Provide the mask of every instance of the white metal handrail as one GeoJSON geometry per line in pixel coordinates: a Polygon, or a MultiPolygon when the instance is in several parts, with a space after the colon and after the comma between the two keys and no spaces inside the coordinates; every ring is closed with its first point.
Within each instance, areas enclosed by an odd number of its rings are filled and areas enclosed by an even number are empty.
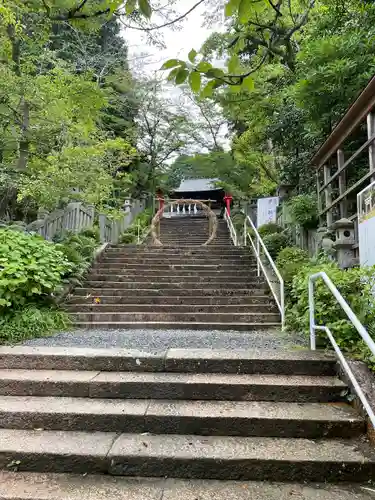
{"type": "Polygon", "coordinates": [[[341,350],[334,338],[330,329],[326,326],[319,326],[315,324],[314,284],[317,279],[322,279],[346,314],[353,325],[357,330],[371,352],[375,357],[375,343],[346,301],[328,276],[325,272],[320,272],[310,276],[308,288],[309,294],[309,307],[310,329],[310,345],[312,350],[316,350],[316,330],[325,331],[345,372],[349,378],[369,417],[372,424],[375,429],[375,415],[356,379],[341,350]]]}
{"type": "Polygon", "coordinates": [[[274,261],[268,251],[263,241],[250,217],[246,215],[244,223],[244,246],[247,246],[247,238],[249,238],[255,255],[257,260],[257,275],[260,276],[260,271],[261,269],[270,288],[280,312],[282,327],[284,330],[285,322],[285,308],[284,285],[284,281],[274,261]],[[269,277],[261,258],[260,251],[261,253],[261,247],[269,264],[273,270],[279,282],[280,290],[279,295],[275,288],[274,283],[269,277]],[[253,238],[248,231],[248,224],[254,232],[256,241],[254,242],[253,238]]]}
{"type": "Polygon", "coordinates": [[[230,234],[232,241],[234,246],[238,246],[238,238],[237,233],[234,226],[228,211],[226,207],[225,209],[224,216],[224,220],[226,221],[230,234]]]}

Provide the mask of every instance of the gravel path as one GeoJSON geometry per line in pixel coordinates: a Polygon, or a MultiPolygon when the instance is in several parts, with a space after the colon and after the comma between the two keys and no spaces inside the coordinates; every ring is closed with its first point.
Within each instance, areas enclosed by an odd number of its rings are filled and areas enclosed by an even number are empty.
{"type": "Polygon", "coordinates": [[[94,329],[92,330],[79,330],[67,332],[63,332],[51,337],[28,340],[23,344],[34,346],[69,346],[99,348],[121,348],[149,350],[164,350],[168,348],[220,348],[237,349],[241,348],[276,349],[289,348],[293,345],[298,346],[307,346],[306,338],[281,333],[277,331],[256,331],[245,333],[234,331],[200,331],[180,330],[176,331],[170,330],[128,330],[120,329],[106,330],[94,329]]]}

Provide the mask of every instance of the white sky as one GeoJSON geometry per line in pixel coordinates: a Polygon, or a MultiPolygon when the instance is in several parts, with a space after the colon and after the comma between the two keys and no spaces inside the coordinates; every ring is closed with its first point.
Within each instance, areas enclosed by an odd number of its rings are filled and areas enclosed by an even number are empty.
{"type": "MultiPolygon", "coordinates": [[[[162,35],[167,48],[163,50],[158,47],[147,44],[145,34],[140,31],[130,29],[126,29],[124,36],[128,42],[130,67],[135,69],[134,66],[142,70],[142,72],[151,74],[160,68],[164,61],[173,58],[180,58],[186,60],[189,52],[192,48],[199,50],[203,43],[213,31],[221,28],[216,25],[210,29],[202,26],[204,20],[203,13],[205,8],[204,3],[199,6],[182,21],[182,28],[179,30],[174,30],[169,27],[163,28],[158,31],[162,35]],[[146,53],[147,57],[140,59],[140,55],[145,55],[146,53]]],[[[196,0],[180,0],[178,3],[178,10],[181,15],[190,9],[196,2],[196,0]]],[[[154,22],[159,24],[158,19],[153,17],[154,22]]]]}

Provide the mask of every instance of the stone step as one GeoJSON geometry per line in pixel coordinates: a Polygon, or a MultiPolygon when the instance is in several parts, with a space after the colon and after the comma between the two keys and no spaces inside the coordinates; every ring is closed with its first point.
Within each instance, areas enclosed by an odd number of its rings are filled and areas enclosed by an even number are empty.
{"type": "MultiPolygon", "coordinates": [[[[173,281],[173,278],[169,278],[170,282],[157,281],[156,278],[153,282],[147,281],[127,281],[87,280],[85,283],[85,287],[94,288],[119,288],[131,290],[159,290],[163,292],[166,290],[173,290],[175,295],[177,295],[190,286],[193,286],[195,282],[191,281],[182,282],[178,281],[173,281]]],[[[200,287],[197,285],[203,286],[208,289],[224,289],[230,294],[237,294],[237,290],[241,289],[252,290],[250,289],[258,290],[267,288],[267,285],[263,282],[257,281],[255,277],[244,281],[234,281],[234,277],[229,281],[217,281],[209,280],[199,281],[194,289],[196,291],[195,295],[199,295],[200,287]]]]}
{"type": "Polygon", "coordinates": [[[95,322],[75,321],[74,324],[76,328],[84,329],[101,330],[115,329],[126,330],[146,330],[150,329],[155,330],[170,330],[174,331],[181,330],[201,330],[205,331],[210,330],[220,331],[243,332],[249,333],[272,330],[281,326],[280,322],[244,323],[237,322],[233,323],[215,322],[206,322],[202,321],[196,322],[168,322],[164,321],[110,322],[95,322]]]}
{"type": "Polygon", "coordinates": [[[159,304],[139,303],[141,304],[125,304],[116,302],[112,304],[94,303],[92,298],[90,303],[86,303],[68,304],[66,307],[69,312],[74,313],[98,312],[103,313],[118,313],[116,312],[127,313],[170,313],[174,314],[181,313],[187,313],[191,314],[200,313],[241,313],[245,312],[254,313],[277,313],[277,307],[273,304],[248,304],[216,305],[191,305],[184,303],[180,305],[167,303],[159,304]]]}
{"type": "Polygon", "coordinates": [[[176,306],[181,305],[185,307],[198,305],[199,306],[218,306],[235,305],[252,307],[257,306],[261,309],[265,307],[274,306],[274,300],[265,295],[242,296],[212,297],[208,296],[204,297],[182,296],[178,297],[172,296],[167,297],[153,296],[143,296],[115,295],[111,295],[112,291],[107,291],[109,295],[99,294],[76,295],[69,298],[66,304],[82,304],[89,305],[93,304],[95,299],[99,299],[101,305],[119,304],[123,304],[130,307],[131,305],[143,307],[143,304],[154,305],[158,308],[167,304],[171,306],[176,306]]]}
{"type": "Polygon", "coordinates": [[[217,245],[197,246],[186,246],[185,248],[178,246],[169,245],[157,246],[145,246],[141,245],[137,246],[129,245],[123,245],[121,246],[111,246],[106,249],[106,253],[113,255],[120,254],[152,255],[162,254],[163,255],[166,253],[180,255],[206,255],[204,256],[219,255],[242,256],[251,254],[249,250],[238,247],[224,245],[224,246],[217,245]]]}
{"type": "Polygon", "coordinates": [[[153,263],[144,263],[132,262],[128,263],[100,261],[95,263],[92,269],[102,269],[111,272],[118,272],[114,270],[121,269],[128,271],[144,271],[148,270],[153,272],[170,271],[179,271],[183,273],[188,272],[211,273],[243,273],[244,269],[249,273],[256,273],[256,266],[252,265],[242,265],[239,269],[239,266],[235,264],[201,264],[193,263],[189,264],[179,263],[153,263]]]}
{"type": "Polygon", "coordinates": [[[132,283],[134,279],[135,283],[159,284],[168,284],[180,287],[186,283],[208,283],[223,284],[229,288],[233,285],[243,284],[254,285],[264,281],[263,277],[258,278],[255,274],[246,273],[245,269],[241,275],[228,276],[228,273],[210,273],[202,275],[199,273],[193,274],[187,273],[182,275],[170,272],[166,274],[160,274],[148,275],[145,273],[125,273],[111,274],[106,270],[105,272],[93,271],[88,274],[87,281],[108,281],[114,283],[119,282],[132,283]]]}
{"type": "Polygon", "coordinates": [[[5,500],[162,500],[211,500],[294,500],[331,500],[371,500],[370,495],[374,487],[342,483],[341,485],[296,483],[255,482],[251,481],[196,480],[145,478],[132,478],[104,475],[89,475],[0,471],[0,499],[5,500]]]}
{"type": "Polygon", "coordinates": [[[111,257],[105,254],[104,254],[98,262],[99,264],[114,265],[139,265],[160,266],[169,265],[190,266],[195,265],[200,267],[203,266],[215,266],[232,267],[245,266],[248,268],[256,267],[256,262],[252,259],[248,257],[242,257],[228,258],[224,257],[219,259],[215,258],[210,259],[206,258],[198,258],[197,256],[179,257],[173,254],[167,257],[159,256],[149,257],[145,258],[141,256],[130,255],[121,257],[111,257]]]}
{"type": "Polygon", "coordinates": [[[179,400],[264,401],[274,402],[315,403],[339,402],[344,400],[347,387],[342,381],[335,377],[323,376],[256,374],[176,373],[162,372],[158,373],[142,372],[91,371],[49,370],[31,370],[1,369],[0,374],[0,395],[5,396],[73,397],[111,399],[124,398],[179,400]]]}
{"type": "MultiPolygon", "coordinates": [[[[137,350],[113,349],[101,349],[62,347],[0,346],[0,369],[5,370],[1,375],[11,381],[16,375],[26,380],[33,374],[32,370],[52,370],[73,371],[78,370],[116,372],[161,372],[194,374],[194,379],[200,374],[214,373],[219,374],[256,374],[326,376],[333,376],[336,372],[336,360],[332,355],[324,352],[305,350],[268,350],[236,349],[232,350],[222,349],[177,349],[173,348],[154,352],[145,352],[137,350]],[[6,370],[23,370],[18,375],[6,370]]],[[[82,372],[80,375],[85,383],[98,374],[84,376],[82,372]]],[[[8,382],[4,382],[4,391],[8,389],[8,382]]],[[[42,371],[47,377],[53,375],[42,371]]]]}
{"type": "MultiPolygon", "coordinates": [[[[232,296],[239,297],[241,296],[246,297],[258,296],[262,295],[266,297],[271,297],[266,287],[257,285],[256,287],[248,288],[237,288],[235,289],[219,288],[212,286],[204,288],[189,288],[185,287],[182,289],[172,288],[170,289],[162,287],[147,288],[143,286],[133,290],[131,296],[134,297],[153,297],[157,296],[162,297],[169,297],[175,297],[183,295],[187,297],[228,297],[232,296]]],[[[116,287],[112,282],[112,286],[103,285],[94,281],[94,286],[88,286],[87,282],[85,287],[75,288],[74,293],[77,296],[93,296],[95,297],[104,295],[123,296],[127,288],[123,287],[116,287]]]]}
{"type": "Polygon", "coordinates": [[[375,475],[375,453],[367,444],[359,440],[328,439],[315,441],[297,438],[238,437],[179,435],[169,435],[119,434],[107,432],[51,431],[0,429],[0,468],[9,470],[12,466],[21,471],[93,473],[104,473],[114,475],[216,479],[268,480],[279,481],[367,481],[375,475]]]}
{"type": "Polygon", "coordinates": [[[228,324],[247,323],[253,324],[264,323],[273,323],[277,324],[280,320],[280,314],[269,312],[248,312],[244,311],[236,312],[214,312],[216,313],[190,311],[178,312],[172,310],[167,312],[160,311],[134,312],[104,312],[100,309],[89,312],[75,312],[73,316],[74,322],[101,323],[131,323],[135,322],[146,323],[150,322],[177,323],[188,323],[193,322],[197,323],[201,322],[214,324],[216,322],[228,324]]]}
{"type": "Polygon", "coordinates": [[[216,277],[220,279],[227,279],[231,277],[252,279],[257,274],[256,270],[251,269],[249,270],[245,268],[241,269],[237,268],[229,270],[209,270],[205,269],[187,270],[182,270],[179,268],[174,269],[173,266],[162,269],[154,269],[149,266],[145,267],[131,268],[123,267],[119,268],[105,267],[101,265],[96,265],[91,271],[89,278],[95,279],[96,276],[103,276],[113,277],[116,282],[118,276],[138,277],[149,278],[151,281],[155,278],[159,278],[163,279],[168,277],[173,279],[198,278],[211,278],[216,277]]]}
{"type": "Polygon", "coordinates": [[[0,415],[2,427],[9,429],[34,429],[72,431],[96,431],[138,433],[167,434],[185,434],[207,436],[241,436],[306,438],[308,439],[357,437],[365,431],[364,421],[353,408],[344,404],[295,403],[291,402],[213,401],[186,401],[134,399],[95,399],[71,397],[56,397],[2,396],[0,400],[0,415]]]}

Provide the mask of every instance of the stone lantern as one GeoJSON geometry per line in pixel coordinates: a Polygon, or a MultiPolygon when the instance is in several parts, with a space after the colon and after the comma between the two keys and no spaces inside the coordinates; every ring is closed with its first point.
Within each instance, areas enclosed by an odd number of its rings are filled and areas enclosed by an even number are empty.
{"type": "Polygon", "coordinates": [[[332,228],[335,232],[336,237],[335,242],[333,246],[336,251],[336,257],[340,268],[344,269],[353,267],[356,263],[353,246],[355,244],[354,223],[346,218],[342,218],[332,224],[332,228]]]}
{"type": "Polygon", "coordinates": [[[131,210],[131,199],[125,199],[124,202],[124,206],[123,206],[125,213],[129,213],[131,210]]]}

